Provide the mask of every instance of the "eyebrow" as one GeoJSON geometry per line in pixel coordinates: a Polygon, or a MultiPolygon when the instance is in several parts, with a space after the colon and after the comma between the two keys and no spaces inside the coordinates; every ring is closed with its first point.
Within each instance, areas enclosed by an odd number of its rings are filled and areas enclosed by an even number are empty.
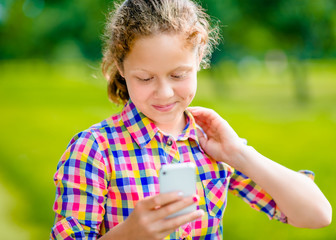
{"type": "MultiPolygon", "coordinates": [[[[193,69],[193,66],[191,65],[181,65],[170,71],[171,72],[182,70],[184,70],[188,71],[193,69]]],[[[149,73],[153,73],[150,71],[145,69],[139,68],[135,68],[137,69],[131,70],[132,73],[135,72],[141,71],[149,73]]]]}
{"type": "Polygon", "coordinates": [[[193,66],[191,65],[182,65],[178,67],[172,70],[172,71],[183,70],[192,70],[193,68],[193,66]]]}

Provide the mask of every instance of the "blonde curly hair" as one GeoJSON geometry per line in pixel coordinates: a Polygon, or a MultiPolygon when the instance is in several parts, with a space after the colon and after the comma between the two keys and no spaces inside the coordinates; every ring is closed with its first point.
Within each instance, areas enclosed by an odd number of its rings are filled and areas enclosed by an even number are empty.
{"type": "Polygon", "coordinates": [[[205,68],[209,66],[210,58],[214,48],[218,44],[219,36],[219,28],[217,24],[212,27],[210,24],[210,18],[201,6],[191,0],[127,0],[123,2],[115,4],[115,8],[109,14],[106,25],[104,35],[104,44],[102,66],[102,71],[108,82],[108,93],[109,99],[117,104],[125,103],[129,100],[129,96],[125,79],[120,74],[117,67],[118,65],[122,70],[124,58],[130,52],[135,40],[141,37],[164,33],[172,33],[185,34],[186,43],[190,44],[198,49],[198,54],[202,54],[202,59],[199,67],[205,68]]]}

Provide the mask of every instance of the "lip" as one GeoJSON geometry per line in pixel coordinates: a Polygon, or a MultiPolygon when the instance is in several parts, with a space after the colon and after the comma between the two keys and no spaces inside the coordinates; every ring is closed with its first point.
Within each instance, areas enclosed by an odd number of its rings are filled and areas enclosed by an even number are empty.
{"type": "Polygon", "coordinates": [[[163,105],[152,105],[157,111],[164,112],[168,112],[174,108],[176,104],[175,101],[174,103],[163,105]]]}

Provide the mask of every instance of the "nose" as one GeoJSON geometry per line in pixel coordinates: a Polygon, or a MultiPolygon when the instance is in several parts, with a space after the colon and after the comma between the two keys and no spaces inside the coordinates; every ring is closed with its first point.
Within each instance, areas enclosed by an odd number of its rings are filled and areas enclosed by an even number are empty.
{"type": "Polygon", "coordinates": [[[171,97],[174,96],[174,89],[172,84],[169,80],[165,79],[161,79],[163,80],[159,80],[158,83],[156,87],[155,96],[158,98],[162,99],[166,99],[171,97]]]}

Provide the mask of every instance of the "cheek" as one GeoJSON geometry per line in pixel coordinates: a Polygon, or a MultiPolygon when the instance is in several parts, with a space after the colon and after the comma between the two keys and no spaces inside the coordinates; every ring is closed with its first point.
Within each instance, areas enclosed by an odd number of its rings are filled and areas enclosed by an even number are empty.
{"type": "Polygon", "coordinates": [[[134,81],[128,81],[126,80],[128,92],[130,97],[132,100],[133,101],[140,101],[145,98],[148,91],[148,88],[147,88],[140,84],[138,84],[134,81]]]}
{"type": "Polygon", "coordinates": [[[183,94],[184,92],[185,98],[190,103],[194,97],[196,93],[197,87],[197,80],[196,78],[192,78],[187,82],[183,84],[182,89],[183,89],[182,92],[183,94]]]}
{"type": "Polygon", "coordinates": [[[188,86],[190,94],[192,94],[194,96],[196,92],[197,88],[197,77],[196,75],[191,79],[190,80],[188,86]]]}
{"type": "Polygon", "coordinates": [[[133,85],[128,83],[125,85],[127,85],[127,89],[129,96],[132,100],[134,102],[136,99],[137,98],[136,93],[134,90],[135,89],[133,85]]]}

